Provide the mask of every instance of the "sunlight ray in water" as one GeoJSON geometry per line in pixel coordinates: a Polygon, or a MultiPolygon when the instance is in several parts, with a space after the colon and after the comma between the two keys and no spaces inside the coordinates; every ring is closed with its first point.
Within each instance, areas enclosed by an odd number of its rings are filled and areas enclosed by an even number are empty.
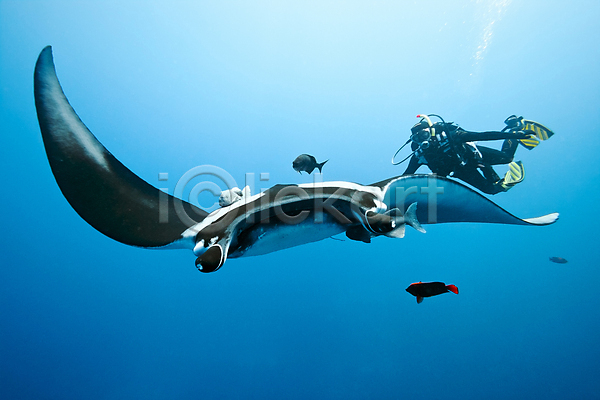
{"type": "Polygon", "coordinates": [[[484,57],[492,40],[495,24],[500,21],[508,8],[512,0],[475,0],[476,6],[481,8],[479,20],[482,21],[483,25],[476,52],[473,56],[474,61],[474,65],[477,65],[484,57]]]}

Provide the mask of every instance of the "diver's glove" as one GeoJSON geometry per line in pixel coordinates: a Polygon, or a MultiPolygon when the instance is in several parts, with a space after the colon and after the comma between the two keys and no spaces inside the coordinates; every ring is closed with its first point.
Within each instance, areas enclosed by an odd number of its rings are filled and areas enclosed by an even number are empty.
{"type": "Polygon", "coordinates": [[[503,130],[519,131],[523,129],[524,125],[522,116],[518,117],[514,115],[510,115],[504,122],[506,124],[506,128],[503,130]]]}
{"type": "Polygon", "coordinates": [[[513,134],[515,139],[520,139],[531,140],[535,139],[535,133],[531,131],[525,131],[526,125],[522,116],[518,117],[514,115],[510,115],[504,122],[507,126],[502,130],[503,132],[508,131],[513,134]]]}
{"type": "Polygon", "coordinates": [[[512,138],[521,140],[522,139],[531,140],[535,140],[537,136],[533,133],[529,131],[512,131],[509,133],[514,134],[512,138]]]}

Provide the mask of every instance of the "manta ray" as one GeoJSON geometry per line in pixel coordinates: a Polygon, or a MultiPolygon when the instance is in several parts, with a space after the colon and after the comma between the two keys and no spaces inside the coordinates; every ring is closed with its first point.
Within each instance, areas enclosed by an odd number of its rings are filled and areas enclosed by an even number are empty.
{"type": "Polygon", "coordinates": [[[518,218],[474,190],[449,178],[432,175],[415,175],[395,177],[368,185],[344,181],[276,185],[262,192],[253,194],[237,189],[235,198],[211,213],[155,188],[131,171],[111,154],[85,126],[67,100],[56,74],[52,50],[49,45],[40,52],[34,71],[34,92],[36,109],[47,157],[58,186],[74,210],[91,226],[106,236],[124,244],[146,248],[175,248],[192,250],[196,258],[195,266],[202,272],[215,272],[230,258],[260,255],[321,240],[343,233],[350,239],[369,243],[376,236],[404,237],[406,224],[424,233],[423,224],[467,222],[526,225],[547,225],[557,221],[558,213],[527,219],[518,218]]]}

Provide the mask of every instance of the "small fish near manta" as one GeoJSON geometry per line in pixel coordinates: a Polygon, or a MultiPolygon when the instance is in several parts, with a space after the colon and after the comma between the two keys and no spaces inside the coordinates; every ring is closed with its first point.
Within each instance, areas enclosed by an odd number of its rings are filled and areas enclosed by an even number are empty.
{"type": "Polygon", "coordinates": [[[328,160],[321,163],[317,163],[316,159],[314,156],[306,154],[301,154],[293,161],[292,166],[294,170],[301,174],[301,171],[305,171],[309,174],[311,174],[315,168],[319,168],[319,172],[322,172],[322,168],[328,160]]]}
{"type": "Polygon", "coordinates": [[[405,290],[409,293],[416,297],[417,303],[421,303],[425,297],[430,297],[450,292],[458,294],[458,288],[454,285],[447,285],[441,282],[416,282],[418,283],[413,283],[405,290]]]}
{"type": "Polygon", "coordinates": [[[559,257],[550,257],[549,260],[555,263],[564,264],[566,264],[568,262],[565,258],[559,257]]]}
{"type": "MultiPolygon", "coordinates": [[[[552,224],[558,219],[558,213],[524,219],[516,217],[479,193],[451,179],[432,175],[415,175],[394,177],[368,185],[363,185],[347,181],[322,182],[299,185],[276,185],[262,192],[252,194],[247,189],[232,188],[220,198],[222,207],[210,213],[181,199],[166,193],[149,184],[116,159],[88,129],[68,102],[57,77],[51,47],[41,50],[34,71],[34,93],[36,110],[44,145],[51,170],[62,193],[71,206],[89,225],[113,240],[136,247],[191,250],[196,258],[196,267],[202,272],[216,271],[230,258],[261,255],[326,239],[344,232],[349,238],[366,242],[375,237],[401,238],[407,224],[423,232],[422,224],[470,222],[536,226],[552,224]]],[[[220,143],[213,140],[206,143],[220,143]]]]}

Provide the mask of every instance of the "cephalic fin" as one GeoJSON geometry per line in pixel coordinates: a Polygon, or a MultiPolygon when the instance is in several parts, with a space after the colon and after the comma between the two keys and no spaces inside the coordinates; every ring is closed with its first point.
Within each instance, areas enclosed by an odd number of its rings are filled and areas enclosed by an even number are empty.
{"type": "Polygon", "coordinates": [[[231,241],[231,235],[227,234],[215,243],[209,246],[196,260],[195,264],[199,271],[205,273],[213,272],[222,267],[226,260],[231,241]]]}
{"type": "Polygon", "coordinates": [[[225,256],[223,249],[220,244],[214,244],[207,249],[201,256],[196,259],[196,266],[200,272],[206,273],[213,272],[219,269],[224,263],[226,257],[225,256]]]}

